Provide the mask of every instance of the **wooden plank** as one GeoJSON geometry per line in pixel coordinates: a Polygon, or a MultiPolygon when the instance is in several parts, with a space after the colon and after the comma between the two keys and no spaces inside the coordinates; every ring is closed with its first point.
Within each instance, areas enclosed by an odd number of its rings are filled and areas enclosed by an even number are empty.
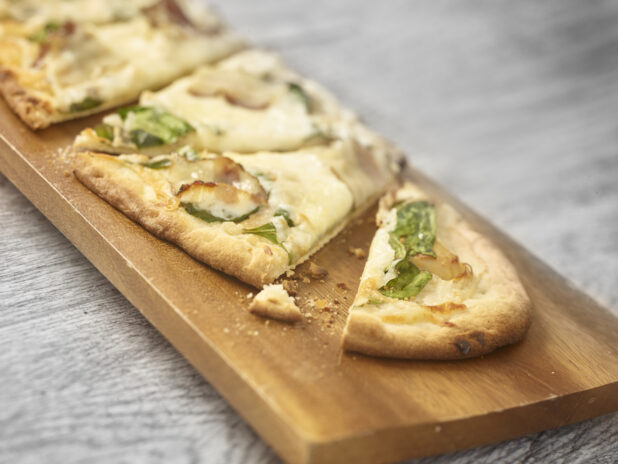
{"type": "MultiPolygon", "coordinates": [[[[450,198],[472,222],[503,248],[518,269],[535,305],[534,322],[525,342],[480,359],[456,362],[414,362],[382,360],[339,352],[339,339],[353,291],[345,292],[335,285],[342,281],[355,290],[364,263],[348,254],[348,245],[367,247],[374,231],[372,210],[317,254],[313,261],[330,270],[324,282],[299,283],[299,301],[312,296],[342,303],[335,312],[316,313],[311,321],[293,327],[248,315],[246,295],[254,289],[194,261],[176,247],[156,239],[83,187],[70,173],[70,160],[63,152],[79,129],[99,118],[64,124],[39,133],[30,132],[1,104],[0,113],[2,171],[150,321],[207,378],[283,458],[292,462],[340,462],[343,458],[357,462],[382,462],[437,453],[490,442],[585,419],[618,409],[617,319],[584,295],[571,288],[561,277],[467,208],[450,198]]],[[[410,170],[407,174],[442,197],[447,194],[421,174],[410,170]]]]}

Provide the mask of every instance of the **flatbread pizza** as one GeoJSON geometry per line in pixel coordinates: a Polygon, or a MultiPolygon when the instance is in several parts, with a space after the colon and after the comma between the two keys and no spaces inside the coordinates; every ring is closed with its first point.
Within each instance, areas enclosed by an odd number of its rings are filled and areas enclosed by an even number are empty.
{"type": "Polygon", "coordinates": [[[514,343],[522,339],[530,323],[531,303],[513,267],[503,254],[487,239],[476,231],[448,204],[434,200],[413,184],[408,184],[382,198],[377,216],[378,229],[373,240],[356,297],[351,307],[343,336],[344,349],[377,356],[422,359],[458,359],[482,355],[504,345],[514,343]]]}

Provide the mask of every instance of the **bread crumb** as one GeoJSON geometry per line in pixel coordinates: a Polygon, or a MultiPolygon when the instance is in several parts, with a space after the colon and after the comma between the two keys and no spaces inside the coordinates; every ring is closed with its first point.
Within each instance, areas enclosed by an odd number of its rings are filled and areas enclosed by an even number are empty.
{"type": "Polygon", "coordinates": [[[251,292],[247,294],[246,297],[247,299],[251,299],[253,297],[253,293],[251,292]]]}
{"type": "Polygon", "coordinates": [[[345,282],[340,282],[336,284],[337,287],[341,289],[346,291],[350,289],[349,288],[345,282]]]}
{"type": "Polygon", "coordinates": [[[290,269],[286,271],[285,275],[287,278],[291,278],[295,275],[295,271],[291,269],[290,269]]]}
{"type": "Polygon", "coordinates": [[[264,317],[268,317],[286,322],[296,322],[302,320],[302,315],[295,302],[293,297],[289,295],[281,284],[275,284],[273,285],[266,285],[263,290],[256,295],[249,307],[249,311],[253,314],[264,317]]]}
{"type": "Polygon", "coordinates": [[[290,280],[283,280],[281,283],[284,289],[289,295],[294,296],[297,294],[297,285],[296,281],[290,280]]]}
{"type": "Polygon", "coordinates": [[[304,276],[302,278],[302,282],[305,283],[310,283],[310,279],[304,276]]]}
{"type": "Polygon", "coordinates": [[[361,248],[356,248],[351,246],[348,248],[348,252],[352,255],[353,255],[358,259],[360,260],[366,258],[366,252],[361,248]]]}
{"type": "Polygon", "coordinates": [[[320,266],[312,262],[309,267],[309,273],[310,277],[317,280],[318,279],[322,279],[328,275],[328,271],[320,266]]]}
{"type": "Polygon", "coordinates": [[[328,301],[325,299],[320,299],[315,301],[315,308],[320,310],[324,310],[329,308],[328,301]]]}

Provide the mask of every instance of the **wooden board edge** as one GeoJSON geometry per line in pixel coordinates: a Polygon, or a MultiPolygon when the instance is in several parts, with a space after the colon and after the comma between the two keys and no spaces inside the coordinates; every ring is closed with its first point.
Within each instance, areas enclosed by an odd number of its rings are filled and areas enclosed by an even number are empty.
{"type": "Polygon", "coordinates": [[[429,423],[409,427],[391,428],[373,432],[361,436],[357,435],[329,441],[317,441],[310,443],[308,457],[302,464],[334,464],[342,462],[354,462],[358,464],[391,463],[406,459],[418,458],[447,453],[491,444],[562,426],[568,425],[618,411],[618,381],[598,387],[559,397],[551,397],[546,400],[514,408],[437,424],[429,423]]]}

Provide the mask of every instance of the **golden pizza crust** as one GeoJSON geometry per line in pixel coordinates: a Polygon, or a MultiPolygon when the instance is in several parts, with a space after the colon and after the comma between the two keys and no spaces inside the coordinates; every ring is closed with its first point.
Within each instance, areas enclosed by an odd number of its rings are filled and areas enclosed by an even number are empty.
{"type": "Polygon", "coordinates": [[[153,234],[178,245],[193,257],[210,265],[215,268],[257,287],[270,283],[289,268],[287,253],[280,247],[259,236],[239,233],[243,227],[233,223],[207,223],[190,215],[176,204],[173,195],[167,196],[156,192],[133,170],[122,167],[124,163],[108,155],[85,152],[76,155],[74,173],[83,184],[153,234]]]}
{"type": "Polygon", "coordinates": [[[302,314],[294,301],[294,298],[289,295],[280,283],[275,285],[266,285],[263,290],[255,296],[249,307],[250,312],[259,316],[271,318],[286,322],[297,322],[302,320],[302,314]]]}
{"type": "Polygon", "coordinates": [[[0,91],[8,104],[17,115],[33,129],[41,129],[47,127],[52,123],[55,110],[51,103],[37,96],[21,85],[15,73],[3,69],[0,73],[0,91]]]}
{"type": "Polygon", "coordinates": [[[438,229],[438,236],[447,241],[453,253],[466,255],[466,262],[472,261],[472,269],[482,274],[473,276],[475,288],[472,294],[458,304],[450,303],[449,295],[438,295],[443,304],[434,305],[414,303],[415,298],[431,301],[432,295],[426,293],[440,287],[427,287],[410,302],[398,302],[399,307],[408,306],[408,315],[404,309],[389,314],[373,305],[362,307],[352,306],[344,332],[342,343],[344,349],[376,356],[400,358],[447,360],[475,357],[488,353],[501,346],[514,343],[523,338],[530,323],[531,315],[531,303],[512,265],[500,251],[487,239],[475,231],[454,209],[447,205],[436,205],[442,230],[438,229]]]}

